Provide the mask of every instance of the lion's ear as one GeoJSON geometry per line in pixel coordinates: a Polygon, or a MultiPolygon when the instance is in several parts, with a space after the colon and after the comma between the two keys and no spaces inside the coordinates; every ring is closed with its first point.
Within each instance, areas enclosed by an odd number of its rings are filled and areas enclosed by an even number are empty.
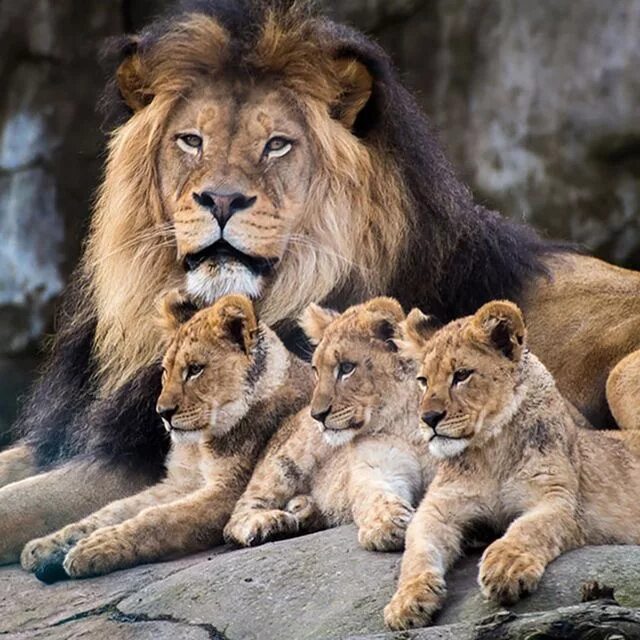
{"type": "Polygon", "coordinates": [[[177,289],[175,289],[165,294],[159,301],[159,324],[163,331],[172,334],[183,324],[192,318],[199,309],[193,300],[188,296],[177,289]]]}
{"type": "Polygon", "coordinates": [[[472,320],[469,329],[471,337],[494,348],[511,360],[519,361],[525,348],[526,330],[523,314],[517,305],[508,301],[494,301],[486,304],[477,311],[472,320]]]}
{"type": "Polygon", "coordinates": [[[302,313],[299,320],[299,324],[312,344],[317,345],[321,341],[325,331],[329,324],[340,314],[337,311],[321,307],[317,304],[311,303],[302,313]]]}
{"type": "Polygon", "coordinates": [[[116,79],[118,87],[123,99],[129,108],[134,112],[138,111],[148,105],[154,96],[145,88],[145,77],[142,58],[139,50],[140,40],[137,36],[130,36],[122,46],[121,53],[123,59],[116,71],[116,79]]]}
{"type": "Polygon", "coordinates": [[[399,302],[393,298],[385,297],[379,297],[371,300],[365,304],[365,308],[371,315],[372,330],[375,338],[384,342],[387,347],[390,351],[397,352],[398,348],[397,341],[400,336],[400,324],[404,318],[404,312],[399,302]]]}
{"type": "Polygon", "coordinates": [[[372,94],[373,88],[373,77],[365,65],[354,58],[341,57],[334,60],[335,71],[342,89],[337,101],[333,108],[333,117],[338,120],[348,129],[352,129],[359,114],[368,102],[372,94]]]}
{"type": "Polygon", "coordinates": [[[402,352],[415,358],[418,359],[422,356],[422,351],[427,343],[439,329],[443,326],[439,319],[434,316],[424,314],[420,309],[414,308],[408,315],[405,321],[401,323],[400,328],[402,337],[398,344],[402,352]]]}
{"type": "Polygon", "coordinates": [[[223,335],[239,346],[248,355],[257,341],[258,333],[258,323],[253,304],[247,297],[241,295],[233,294],[223,297],[213,306],[214,322],[222,331],[223,335]]]}

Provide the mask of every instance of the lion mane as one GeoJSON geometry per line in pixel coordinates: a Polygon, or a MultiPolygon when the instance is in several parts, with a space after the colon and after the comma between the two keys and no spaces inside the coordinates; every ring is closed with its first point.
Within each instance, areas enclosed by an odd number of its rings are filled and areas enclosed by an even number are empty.
{"type": "Polygon", "coordinates": [[[374,295],[394,295],[407,307],[420,305],[445,320],[470,313],[491,298],[516,299],[529,278],[544,272],[543,256],[554,249],[533,232],[475,204],[467,187],[458,180],[417,104],[400,83],[391,61],[380,47],[362,34],[317,15],[306,2],[275,0],[206,0],[184,3],[137,36],[112,42],[109,51],[119,77],[136,87],[130,95],[122,96],[114,79],[107,88],[102,104],[110,136],[104,179],[98,193],[87,245],[59,320],[59,331],[49,363],[19,423],[44,467],[79,453],[146,470],[151,480],[161,474],[166,444],[153,411],[159,387],[158,361],[164,344],[154,322],[156,301],[161,293],[180,284],[181,273],[170,224],[161,202],[156,158],[162,134],[176,103],[204,74],[241,72],[250,76],[274,76],[297,95],[321,159],[296,236],[302,239],[290,245],[264,298],[258,301],[262,318],[283,329],[310,301],[344,307],[374,295]],[[339,113],[346,94],[362,91],[362,68],[367,69],[366,103],[354,114],[339,113]],[[351,118],[352,126],[336,136],[327,126],[330,116],[351,118]],[[145,106],[134,113],[130,105],[145,106]]]}

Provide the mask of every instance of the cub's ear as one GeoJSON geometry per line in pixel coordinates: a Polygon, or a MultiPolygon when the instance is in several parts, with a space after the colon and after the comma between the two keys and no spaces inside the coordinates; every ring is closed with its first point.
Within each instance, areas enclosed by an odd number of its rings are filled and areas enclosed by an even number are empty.
{"type": "Polygon", "coordinates": [[[379,297],[371,300],[365,304],[365,309],[372,315],[371,324],[374,337],[384,342],[387,347],[390,351],[397,352],[398,348],[396,341],[400,336],[400,331],[399,326],[405,316],[402,307],[398,301],[392,298],[386,297],[379,297]]]}
{"type": "Polygon", "coordinates": [[[223,335],[238,345],[248,355],[256,343],[258,332],[258,323],[253,304],[247,297],[233,294],[225,296],[215,303],[211,311],[212,316],[211,321],[215,326],[219,327],[223,335]]]}
{"type": "Polygon", "coordinates": [[[408,315],[405,321],[401,323],[400,328],[402,337],[399,342],[399,346],[403,352],[407,355],[418,359],[422,357],[422,352],[425,346],[433,336],[443,325],[437,317],[424,314],[419,308],[414,308],[408,315]]]}
{"type": "Polygon", "coordinates": [[[311,303],[303,312],[299,319],[299,325],[303,330],[309,340],[313,345],[317,345],[321,341],[326,329],[333,320],[339,316],[339,312],[331,309],[321,307],[315,303],[311,303]]]}
{"type": "Polygon", "coordinates": [[[140,50],[140,38],[136,36],[126,36],[123,40],[119,41],[121,61],[116,72],[116,80],[121,96],[129,108],[134,112],[138,111],[148,105],[154,97],[146,87],[144,65],[140,50]]]}
{"type": "Polygon", "coordinates": [[[173,289],[160,298],[158,306],[159,308],[159,315],[158,322],[161,328],[165,333],[172,334],[183,324],[192,318],[199,309],[195,302],[188,296],[178,289],[173,289]]]}
{"type": "Polygon", "coordinates": [[[472,319],[470,330],[474,338],[482,343],[487,344],[500,352],[506,357],[517,362],[521,358],[525,348],[526,334],[526,329],[523,315],[518,306],[508,301],[494,301],[486,304],[478,310],[472,319]]]}
{"type": "Polygon", "coordinates": [[[373,86],[373,78],[366,66],[355,58],[339,57],[334,60],[334,69],[342,89],[341,93],[333,107],[332,112],[333,117],[338,120],[349,130],[353,128],[359,114],[368,102],[372,94],[373,86]]]}

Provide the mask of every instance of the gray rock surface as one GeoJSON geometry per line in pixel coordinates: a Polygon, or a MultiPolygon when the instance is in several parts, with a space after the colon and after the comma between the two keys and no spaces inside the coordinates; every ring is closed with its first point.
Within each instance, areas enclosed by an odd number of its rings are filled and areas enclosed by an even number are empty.
{"type": "MultiPolygon", "coordinates": [[[[355,637],[452,638],[462,640],[463,633],[488,620],[503,620],[506,612],[483,601],[476,588],[477,554],[462,560],[450,574],[448,604],[435,622],[438,626],[414,636],[384,633],[382,610],[394,591],[401,554],[368,553],[357,547],[355,528],[349,526],[247,550],[218,550],[180,560],[141,567],[100,578],[44,586],[17,568],[0,569],[0,635],[19,638],[45,638],[55,640],[72,637],[153,638],[225,638],[229,640],[304,640],[355,637]]],[[[517,604],[511,611],[517,615],[579,605],[582,583],[595,579],[615,588],[616,599],[624,607],[640,607],[640,547],[591,547],[568,553],[550,566],[537,593],[517,604]]]]}

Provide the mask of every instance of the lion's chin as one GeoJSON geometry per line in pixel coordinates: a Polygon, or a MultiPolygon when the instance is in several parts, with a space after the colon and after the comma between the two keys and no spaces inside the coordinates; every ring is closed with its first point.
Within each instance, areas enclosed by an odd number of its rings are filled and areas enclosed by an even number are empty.
{"type": "Polygon", "coordinates": [[[444,436],[440,436],[436,435],[429,440],[428,448],[431,454],[437,458],[442,459],[454,457],[462,453],[469,446],[469,439],[465,438],[452,438],[444,436]]]}
{"type": "Polygon", "coordinates": [[[223,296],[230,294],[242,294],[252,299],[257,299],[262,295],[265,285],[265,277],[256,274],[246,266],[238,262],[227,261],[221,264],[207,263],[203,264],[197,269],[186,274],[186,289],[189,294],[200,300],[205,304],[211,304],[223,296]]]}

